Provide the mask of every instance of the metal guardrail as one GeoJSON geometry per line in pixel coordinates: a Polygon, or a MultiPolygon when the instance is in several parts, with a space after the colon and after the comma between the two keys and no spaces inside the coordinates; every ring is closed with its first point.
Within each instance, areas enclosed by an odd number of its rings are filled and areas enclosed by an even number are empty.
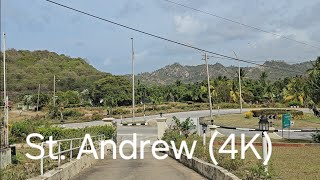
{"type": "MultiPolygon", "coordinates": [[[[70,152],[69,156],[69,161],[71,161],[73,156],[72,152],[75,150],[80,149],[81,147],[82,141],[80,141],[79,146],[73,147],[74,144],[72,143],[78,140],[82,140],[85,138],[71,138],[73,139],[69,139],[57,140],[58,152],[53,154],[54,156],[58,156],[58,167],[62,166],[61,165],[61,155],[66,153],[70,152]],[[70,142],[69,149],[61,151],[61,144],[65,142],[70,142]]],[[[40,173],[42,177],[44,174],[44,159],[51,157],[49,155],[42,157],[40,160],[40,173]]],[[[94,144],[104,139],[105,137],[105,135],[97,135],[99,136],[94,136],[90,137],[94,140],[93,142],[94,144]]],[[[88,146],[87,141],[85,147],[87,151],[88,146]]],[[[42,148],[45,142],[42,142],[41,144],[42,148]]]]}

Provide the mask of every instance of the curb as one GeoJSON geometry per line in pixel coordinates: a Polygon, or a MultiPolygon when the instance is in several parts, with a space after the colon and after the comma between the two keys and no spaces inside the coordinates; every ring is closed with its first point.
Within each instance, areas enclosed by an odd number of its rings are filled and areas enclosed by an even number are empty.
{"type": "Polygon", "coordinates": [[[122,124],[120,122],[120,126],[144,126],[149,124],[147,123],[136,123],[122,124]]]}

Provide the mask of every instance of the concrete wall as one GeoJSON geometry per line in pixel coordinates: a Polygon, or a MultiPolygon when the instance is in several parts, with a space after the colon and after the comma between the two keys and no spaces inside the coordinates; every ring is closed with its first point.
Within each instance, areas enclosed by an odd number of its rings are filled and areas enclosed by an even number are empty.
{"type": "MultiPolygon", "coordinates": [[[[76,160],[76,159],[57,168],[53,170],[46,172],[45,173],[43,176],[39,176],[32,178],[28,179],[31,180],[66,180],[70,179],[79,173],[84,169],[89,167],[94,164],[97,160],[95,159],[94,158],[92,154],[87,154],[89,155],[84,155],[78,160],[76,160]]],[[[98,155],[100,155],[100,150],[97,150],[98,155]]]]}
{"type": "MultiPolygon", "coordinates": [[[[179,162],[192,169],[198,173],[209,179],[214,180],[239,180],[239,178],[234,175],[223,168],[219,166],[216,166],[212,164],[205,162],[197,158],[187,159],[187,158],[183,153],[181,157],[181,158],[176,160],[179,162]]],[[[169,156],[175,159],[175,156],[173,151],[170,147],[170,149],[168,153],[169,156]]]]}
{"type": "Polygon", "coordinates": [[[10,164],[11,164],[12,160],[11,159],[11,148],[7,148],[5,149],[1,149],[0,152],[0,169],[3,169],[10,164]]]}

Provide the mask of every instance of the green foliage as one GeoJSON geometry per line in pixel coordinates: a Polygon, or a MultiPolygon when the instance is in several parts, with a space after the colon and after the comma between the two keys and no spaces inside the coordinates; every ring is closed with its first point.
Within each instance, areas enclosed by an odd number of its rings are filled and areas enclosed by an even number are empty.
{"type": "Polygon", "coordinates": [[[123,105],[130,105],[131,103],[131,87],[130,83],[126,78],[119,76],[108,76],[104,78],[94,82],[93,85],[93,89],[92,94],[93,98],[93,102],[98,105],[112,106],[123,105]],[[103,104],[101,104],[101,100],[103,100],[103,104]]]}
{"type": "MultiPolygon", "coordinates": [[[[52,92],[53,84],[53,77],[55,74],[57,79],[56,86],[59,91],[76,90],[80,92],[91,87],[92,83],[93,82],[109,74],[108,73],[104,73],[97,70],[89,64],[87,63],[85,59],[77,58],[72,58],[62,54],[60,55],[53,52],[46,51],[37,51],[19,50],[11,49],[6,51],[7,57],[7,68],[10,69],[10,76],[8,76],[8,86],[12,93],[11,100],[18,101],[19,96],[26,94],[34,94],[38,89],[38,85],[41,84],[41,92],[48,94],[52,92]]],[[[2,62],[2,54],[0,59],[2,62]]]]}
{"type": "Polygon", "coordinates": [[[318,143],[320,143],[320,131],[318,131],[316,132],[311,135],[312,137],[313,142],[318,143]]]}
{"type": "Polygon", "coordinates": [[[176,125],[176,129],[180,131],[187,137],[190,132],[190,130],[194,129],[195,127],[194,123],[193,122],[190,117],[186,119],[187,120],[181,122],[180,119],[176,118],[178,117],[173,116],[173,121],[174,121],[176,125]]]}
{"type": "Polygon", "coordinates": [[[92,120],[102,120],[104,117],[102,114],[98,113],[94,113],[92,117],[92,120]]]}
{"type": "Polygon", "coordinates": [[[67,110],[64,110],[62,114],[63,114],[63,117],[80,117],[84,115],[85,114],[77,110],[69,109],[65,109],[67,110]]]}
{"type": "Polygon", "coordinates": [[[301,106],[301,103],[298,101],[296,100],[292,100],[294,101],[291,101],[287,104],[290,106],[301,106]]]}
{"type": "Polygon", "coordinates": [[[308,93],[310,97],[313,101],[316,104],[320,104],[320,57],[318,57],[315,63],[314,63],[312,68],[308,70],[309,74],[308,83],[306,88],[308,93]]]}
{"type": "Polygon", "coordinates": [[[271,174],[266,172],[265,171],[264,166],[260,163],[259,163],[254,166],[252,166],[249,170],[247,174],[245,174],[245,178],[243,179],[252,180],[262,179],[264,180],[273,179],[271,174]]]}
{"type": "Polygon", "coordinates": [[[38,133],[42,134],[45,138],[46,141],[49,137],[49,136],[53,136],[54,139],[66,139],[83,137],[84,135],[88,133],[92,136],[103,134],[107,137],[105,138],[111,138],[114,133],[115,133],[115,129],[113,127],[109,126],[100,126],[88,127],[77,129],[66,129],[61,127],[51,126],[47,124],[43,124],[41,121],[23,120],[25,121],[14,122],[10,130],[10,138],[11,143],[20,143],[25,142],[27,136],[32,133],[38,133]]]}
{"type": "Polygon", "coordinates": [[[181,133],[177,130],[167,129],[164,134],[162,140],[167,141],[165,142],[170,143],[170,141],[178,142],[180,140],[184,138],[184,136],[179,134],[181,133]]]}
{"type": "Polygon", "coordinates": [[[79,92],[75,91],[71,91],[61,92],[61,91],[57,93],[57,97],[58,96],[56,100],[56,103],[61,104],[65,105],[64,106],[64,107],[68,107],[70,105],[79,105],[81,101],[79,92]]]}

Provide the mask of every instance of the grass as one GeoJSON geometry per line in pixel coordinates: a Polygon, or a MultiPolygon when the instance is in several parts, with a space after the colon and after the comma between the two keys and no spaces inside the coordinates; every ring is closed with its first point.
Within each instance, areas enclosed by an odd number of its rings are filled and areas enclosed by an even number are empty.
{"type": "MultiPolygon", "coordinates": [[[[258,118],[254,117],[249,119],[245,118],[244,114],[227,114],[229,115],[225,115],[215,116],[214,119],[216,124],[220,125],[236,127],[253,128],[258,128],[258,118]]],[[[320,118],[317,118],[313,116],[313,114],[306,113],[302,119],[299,119],[293,120],[295,123],[293,127],[291,127],[291,129],[312,128],[320,128],[320,118]]],[[[271,120],[273,121],[273,125],[276,129],[280,129],[281,127],[281,123],[282,123],[280,119],[275,119],[277,120],[271,120]]]]}
{"type": "MultiPolygon", "coordinates": [[[[283,180],[299,179],[306,180],[319,179],[320,175],[320,158],[319,154],[320,150],[320,146],[289,147],[283,147],[273,146],[272,155],[268,166],[270,175],[269,179],[285,179],[283,180]]],[[[254,154],[251,149],[246,150],[245,159],[241,161],[240,157],[241,147],[236,144],[235,149],[239,151],[236,156],[236,160],[231,160],[231,154],[217,154],[215,156],[220,166],[225,168],[237,176],[242,179],[266,179],[266,177],[260,176],[256,174],[257,170],[256,169],[261,166],[262,162],[256,158],[254,154]]],[[[205,161],[212,163],[208,151],[208,142],[206,147],[201,146],[202,142],[202,137],[197,136],[193,135],[186,139],[182,136],[178,136],[177,141],[178,147],[181,141],[182,140],[186,140],[189,148],[194,140],[198,140],[194,156],[199,158],[205,161]]],[[[255,146],[261,157],[262,155],[262,146],[255,146]]],[[[219,148],[223,145],[214,144],[215,153],[217,153],[219,148]]],[[[216,138],[218,139],[215,141],[224,142],[225,138],[216,138]]],[[[240,139],[236,137],[236,142],[240,144],[240,139]]],[[[230,148],[230,144],[224,149],[229,150],[230,148]]],[[[263,170],[260,169],[259,173],[263,175],[263,170]]],[[[170,135],[166,137],[170,137],[170,135]]]]}

